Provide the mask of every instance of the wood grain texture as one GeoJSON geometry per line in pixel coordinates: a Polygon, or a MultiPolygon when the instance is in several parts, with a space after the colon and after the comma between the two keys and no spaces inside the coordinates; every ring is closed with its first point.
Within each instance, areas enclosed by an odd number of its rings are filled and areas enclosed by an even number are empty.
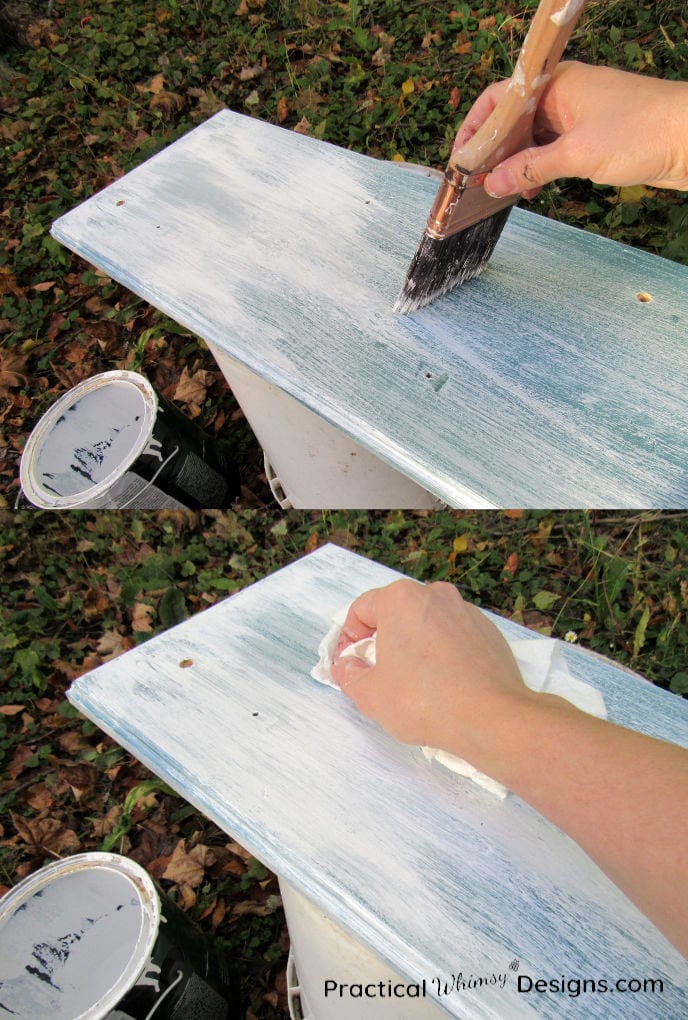
{"type": "MultiPolygon", "coordinates": [[[[338,691],[320,686],[308,676],[320,641],[335,611],[362,591],[396,580],[398,573],[334,546],[326,546],[74,682],[69,700],[179,792],[408,980],[434,979],[505,972],[516,958],[521,972],[537,978],[584,977],[598,978],[658,977],[664,981],[664,994],[585,995],[585,1017],[676,1017],[688,1014],[688,964],[571,840],[514,795],[501,802],[472,783],[426,761],[419,750],[397,742],[363,717],[338,691]]],[[[688,704],[576,648],[565,647],[571,673],[602,690],[611,719],[688,747],[688,704]]],[[[581,1016],[581,1001],[563,994],[518,994],[513,971],[506,987],[465,991],[440,999],[449,1015],[494,1018],[581,1016]]],[[[512,623],[496,618],[507,638],[537,636],[512,623]]]]}
{"type": "Polygon", "coordinates": [[[55,223],[53,233],[62,242],[206,340],[280,388],[451,506],[522,506],[675,507],[688,505],[688,269],[519,209],[514,210],[484,275],[409,317],[392,314],[392,307],[421,234],[437,184],[424,176],[225,110],[55,223]],[[648,291],[654,299],[644,305],[635,296],[648,291]]]}

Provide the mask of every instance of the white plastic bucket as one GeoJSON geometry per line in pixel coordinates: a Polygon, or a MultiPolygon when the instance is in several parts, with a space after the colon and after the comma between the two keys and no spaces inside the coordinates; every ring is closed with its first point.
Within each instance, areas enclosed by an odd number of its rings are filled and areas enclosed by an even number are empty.
{"type": "Polygon", "coordinates": [[[149,875],[137,864],[116,854],[86,853],[55,862],[33,874],[0,899],[0,1015],[17,1020],[129,1020],[155,1016],[155,1020],[235,1020],[229,1004],[233,991],[220,979],[202,936],[173,905],[161,900],[149,875]]]}
{"type": "Polygon", "coordinates": [[[412,983],[405,980],[389,968],[381,959],[346,932],[285,881],[280,878],[280,889],[290,937],[291,951],[287,974],[289,1007],[292,1020],[351,1020],[358,1017],[362,1020],[446,1020],[446,1013],[430,998],[410,994],[412,983]],[[361,986],[362,996],[353,996],[345,990],[340,996],[339,989],[361,986]],[[372,994],[365,994],[366,986],[372,994]]]}
{"type": "Polygon", "coordinates": [[[207,508],[229,507],[239,491],[238,476],[218,444],[202,433],[172,405],[158,396],[145,376],[124,370],[102,373],[80,383],[52,405],[31,433],[20,461],[20,481],[24,495],[31,504],[44,509],[207,508]]]}
{"type": "Polygon", "coordinates": [[[325,508],[356,509],[428,509],[441,507],[441,503],[433,494],[367,450],[281,389],[268,382],[217,347],[208,345],[265,454],[267,477],[275,499],[282,508],[312,509],[325,508]]]}

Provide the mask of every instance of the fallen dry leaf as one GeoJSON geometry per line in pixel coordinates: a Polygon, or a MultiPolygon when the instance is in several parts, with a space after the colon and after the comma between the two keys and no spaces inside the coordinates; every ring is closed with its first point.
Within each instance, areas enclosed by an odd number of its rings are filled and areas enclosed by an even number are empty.
{"type": "Polygon", "coordinates": [[[201,408],[207,397],[207,389],[215,380],[215,375],[207,370],[198,370],[191,375],[185,365],[173,395],[173,399],[188,406],[193,418],[201,413],[201,408]]]}
{"type": "Polygon", "coordinates": [[[197,887],[203,879],[206,867],[213,863],[213,856],[210,848],[200,843],[187,853],[185,839],[180,839],[176,846],[169,863],[162,877],[183,886],[197,887]]]}
{"type": "Polygon", "coordinates": [[[295,126],[293,130],[297,133],[305,135],[309,134],[311,128],[311,124],[304,115],[299,122],[295,126]]]}
{"type": "Polygon", "coordinates": [[[80,848],[80,842],[75,832],[67,827],[60,820],[51,818],[39,819],[28,819],[11,812],[12,820],[20,839],[35,852],[58,853],[68,851],[74,851],[80,848]]]}
{"type": "Polygon", "coordinates": [[[134,631],[141,633],[150,633],[153,629],[151,619],[155,614],[155,607],[144,603],[136,603],[132,613],[132,627],[134,631]]]}
{"type": "Polygon", "coordinates": [[[103,662],[113,659],[133,646],[129,639],[115,631],[110,630],[105,632],[99,641],[96,647],[97,652],[103,662]]]}
{"type": "Polygon", "coordinates": [[[94,789],[99,777],[99,771],[94,766],[84,762],[62,763],[56,768],[60,778],[67,782],[74,796],[77,801],[94,789]]]}
{"type": "Polygon", "coordinates": [[[277,107],[277,116],[280,123],[282,123],[286,120],[289,115],[289,110],[286,98],[283,96],[278,100],[277,107]]]}
{"type": "Polygon", "coordinates": [[[176,93],[163,90],[152,96],[148,107],[153,111],[159,111],[166,116],[171,116],[175,113],[179,112],[183,109],[184,103],[182,96],[176,93]]]}
{"type": "Polygon", "coordinates": [[[113,831],[117,826],[121,818],[122,812],[122,805],[115,805],[109,809],[105,815],[99,818],[92,819],[92,830],[94,837],[101,838],[113,831]]]}
{"type": "Polygon", "coordinates": [[[0,351],[0,396],[6,396],[11,389],[16,389],[26,386],[28,381],[27,376],[24,371],[26,367],[27,357],[8,350],[0,351]]]}
{"type": "Polygon", "coordinates": [[[23,793],[23,800],[29,807],[38,812],[48,811],[54,805],[54,797],[44,784],[36,784],[23,793]]]}

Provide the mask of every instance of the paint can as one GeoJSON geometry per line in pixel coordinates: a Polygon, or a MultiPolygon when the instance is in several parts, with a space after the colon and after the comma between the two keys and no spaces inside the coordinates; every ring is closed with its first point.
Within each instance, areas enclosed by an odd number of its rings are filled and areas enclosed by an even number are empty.
{"type": "Polygon", "coordinates": [[[92,509],[229,508],[240,493],[239,475],[227,452],[225,444],[206,435],[168,400],[157,394],[148,380],[138,373],[121,370],[94,375],[65,394],[42,417],[30,435],[20,461],[20,480],[23,493],[30,504],[43,509],[92,509]]]}
{"type": "Polygon", "coordinates": [[[24,880],[0,900],[0,1015],[19,1020],[147,1020],[234,1020],[240,1016],[238,993],[225,965],[211,943],[167,897],[160,895],[147,872],[134,862],[115,854],[95,852],[77,855],[48,865],[24,880]]]}

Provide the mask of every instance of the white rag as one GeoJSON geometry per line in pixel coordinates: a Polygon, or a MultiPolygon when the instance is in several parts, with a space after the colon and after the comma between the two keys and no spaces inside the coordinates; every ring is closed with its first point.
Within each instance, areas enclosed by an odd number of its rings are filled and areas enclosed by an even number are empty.
{"type": "MultiPolygon", "coordinates": [[[[561,642],[555,639],[540,638],[508,641],[524,682],[532,690],[561,696],[586,713],[602,718],[607,717],[603,696],[596,688],[573,677],[570,673],[564,656],[561,642]]],[[[505,787],[458,757],[447,752],[429,747],[421,747],[422,752],[429,761],[435,761],[454,772],[471,780],[501,799],[509,792],[505,787]]],[[[337,688],[330,674],[336,647],[349,607],[345,605],[333,618],[333,625],[319,644],[319,661],[310,672],[315,681],[337,688]]],[[[341,657],[357,657],[370,666],[376,665],[376,634],[345,647],[341,657]]]]}

